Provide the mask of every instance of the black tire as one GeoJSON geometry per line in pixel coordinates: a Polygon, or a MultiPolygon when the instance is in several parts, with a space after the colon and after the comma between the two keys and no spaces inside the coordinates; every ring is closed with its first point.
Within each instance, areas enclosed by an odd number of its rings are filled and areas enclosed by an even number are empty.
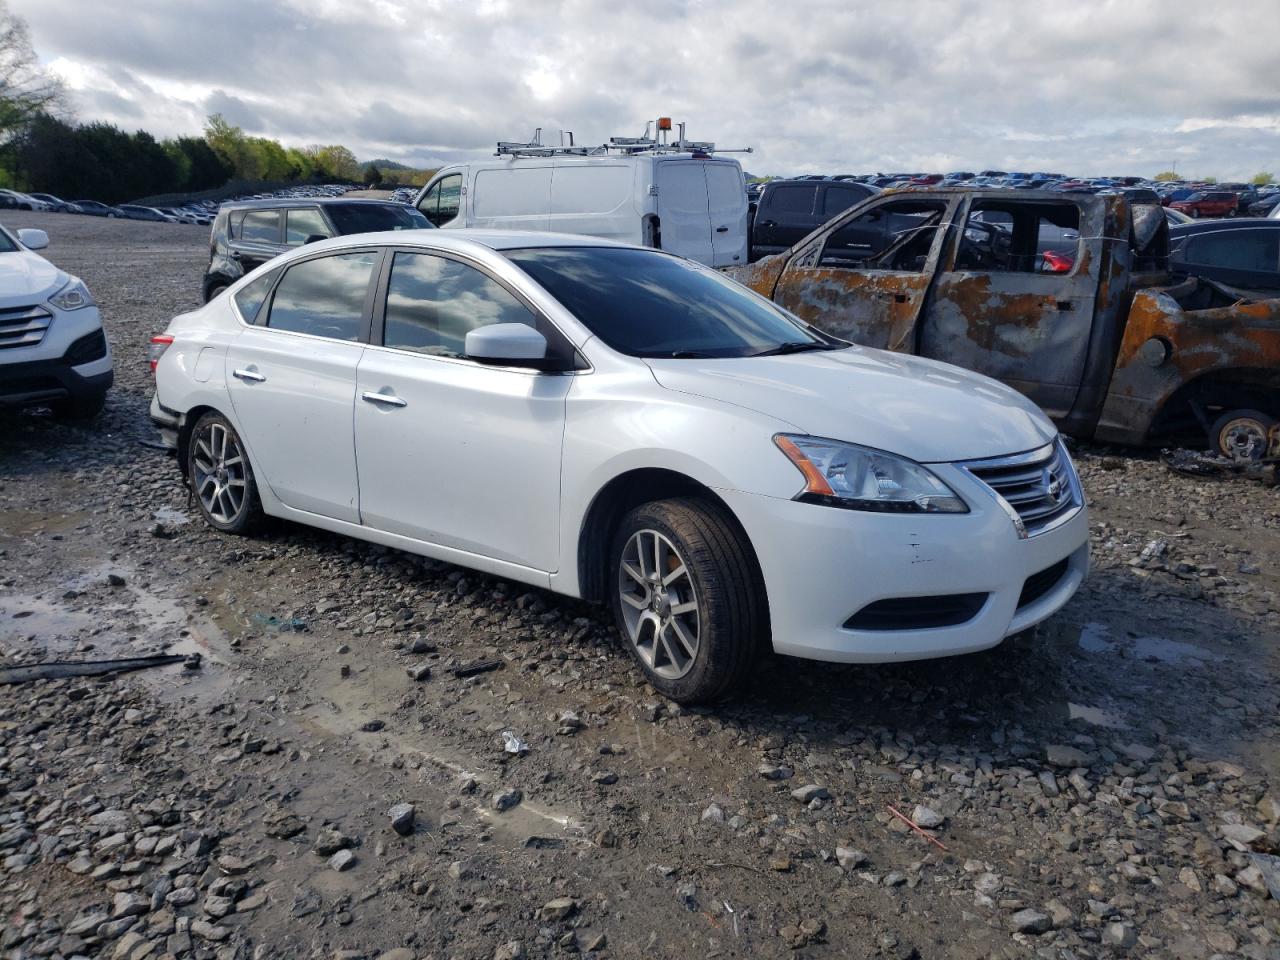
{"type": "Polygon", "coordinates": [[[227,283],[216,283],[207,290],[205,301],[206,303],[210,302],[231,286],[227,283]]]}
{"type": "Polygon", "coordinates": [[[1190,216],[1197,219],[1200,217],[1200,213],[1198,209],[1194,208],[1190,211],[1190,216]]]}
{"type": "Polygon", "coordinates": [[[242,441],[229,421],[220,413],[209,410],[198,419],[186,444],[187,478],[196,505],[205,521],[216,530],[235,535],[248,535],[260,528],[264,516],[253,472],[242,441]],[[234,446],[233,452],[215,442],[220,430],[234,446]],[[219,486],[228,490],[226,499],[214,495],[219,486]],[[242,492],[238,504],[232,492],[237,485],[242,492]],[[234,457],[240,458],[237,463],[225,464],[234,457]]]}
{"type": "Polygon", "coordinates": [[[106,391],[85,395],[51,403],[52,412],[56,419],[72,421],[86,421],[91,420],[98,416],[104,407],[106,400],[106,391]]]}
{"type": "Polygon", "coordinates": [[[1235,409],[1224,412],[1214,423],[1209,433],[1210,448],[1216,453],[1238,462],[1256,461],[1268,455],[1270,429],[1277,423],[1275,418],[1265,413],[1251,409],[1235,409]]]}
{"type": "MultiPolygon", "coordinates": [[[[731,696],[743,686],[757,660],[767,634],[768,616],[763,583],[744,535],[721,508],[701,499],[683,498],[643,503],[624,517],[613,540],[607,577],[615,615],[623,643],[638,662],[648,681],[663,695],[681,704],[705,703],[731,696]],[[623,601],[624,584],[653,598],[653,588],[635,586],[623,571],[623,562],[633,538],[660,534],[675,551],[675,568],[685,568],[696,600],[697,650],[685,663],[683,676],[664,676],[648,663],[632,636],[623,601]]],[[[634,603],[629,613],[633,618],[657,616],[650,607],[637,614],[634,603]]],[[[658,669],[678,668],[672,660],[658,669]]],[[[665,585],[659,588],[665,599],[668,595],[665,585]]],[[[658,638],[653,636],[653,649],[658,650],[658,638]]],[[[677,587],[672,585],[669,596],[675,597],[677,587]]],[[[664,616],[675,613],[669,604],[664,616]]]]}

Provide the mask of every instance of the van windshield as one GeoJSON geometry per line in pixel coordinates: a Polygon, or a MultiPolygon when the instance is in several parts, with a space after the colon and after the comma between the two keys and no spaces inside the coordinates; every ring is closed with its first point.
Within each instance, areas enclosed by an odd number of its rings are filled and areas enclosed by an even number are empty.
{"type": "Polygon", "coordinates": [[[656,358],[711,358],[756,356],[847,347],[846,343],[819,333],[736,283],[698,264],[668,254],[627,248],[543,247],[504,251],[506,257],[520,267],[607,345],[630,356],[656,358]]]}

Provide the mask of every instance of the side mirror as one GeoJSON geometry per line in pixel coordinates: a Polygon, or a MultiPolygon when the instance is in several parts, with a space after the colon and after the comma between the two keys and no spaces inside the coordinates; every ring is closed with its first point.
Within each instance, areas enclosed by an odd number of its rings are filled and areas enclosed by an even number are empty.
{"type": "Polygon", "coordinates": [[[26,228],[17,231],[17,237],[20,243],[30,250],[40,250],[49,247],[49,238],[46,232],[40,229],[26,228]]]}
{"type": "Polygon", "coordinates": [[[486,363],[521,365],[531,365],[546,358],[547,348],[546,338],[531,326],[521,323],[499,323],[476,328],[467,333],[465,339],[465,356],[486,363]]]}

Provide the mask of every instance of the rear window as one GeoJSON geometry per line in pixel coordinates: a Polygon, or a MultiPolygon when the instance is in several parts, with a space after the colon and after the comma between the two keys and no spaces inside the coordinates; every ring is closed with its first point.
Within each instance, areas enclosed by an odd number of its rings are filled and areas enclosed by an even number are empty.
{"type": "Polygon", "coordinates": [[[1183,260],[1190,264],[1246,271],[1273,272],[1280,270],[1280,231],[1263,229],[1247,229],[1216,232],[1191,237],[1184,247],[1183,260]]]}
{"type": "Polygon", "coordinates": [[[326,204],[326,210],[341,235],[371,232],[429,229],[433,226],[422,213],[415,209],[402,204],[348,204],[326,204]]]}

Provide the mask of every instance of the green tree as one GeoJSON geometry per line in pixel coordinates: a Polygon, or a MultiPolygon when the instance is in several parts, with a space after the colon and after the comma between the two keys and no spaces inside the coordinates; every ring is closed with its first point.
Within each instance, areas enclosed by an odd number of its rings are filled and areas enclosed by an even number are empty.
{"type": "Polygon", "coordinates": [[[1160,182],[1175,181],[1180,179],[1176,171],[1163,171],[1154,175],[1153,180],[1160,182]]]}
{"type": "Polygon", "coordinates": [[[373,163],[369,163],[365,165],[363,175],[363,183],[367,186],[376,187],[382,184],[384,179],[382,171],[373,163]]]}
{"type": "Polygon", "coordinates": [[[61,105],[62,91],[60,83],[40,66],[30,42],[28,28],[22,19],[10,13],[5,0],[0,0],[0,144],[9,141],[20,130],[40,115],[53,111],[61,105]]]}
{"type": "Polygon", "coordinates": [[[360,167],[353,153],[346,146],[336,145],[317,145],[307,149],[313,151],[317,176],[328,178],[355,182],[360,176],[360,167]]]}
{"type": "Polygon", "coordinates": [[[1254,186],[1264,186],[1274,181],[1274,175],[1270,172],[1263,171],[1255,174],[1250,181],[1254,186]]]}

